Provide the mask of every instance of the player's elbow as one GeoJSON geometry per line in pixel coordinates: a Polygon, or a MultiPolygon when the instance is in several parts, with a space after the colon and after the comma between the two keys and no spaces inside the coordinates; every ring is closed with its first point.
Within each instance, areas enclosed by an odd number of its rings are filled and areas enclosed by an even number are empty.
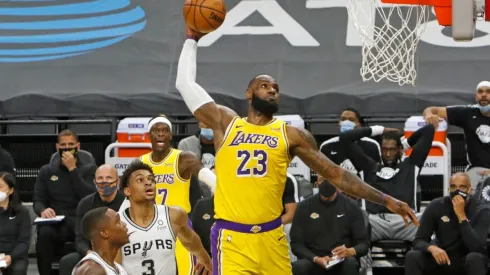
{"type": "Polygon", "coordinates": [[[190,81],[186,78],[184,74],[178,72],[176,80],[176,84],[175,86],[177,90],[181,92],[182,91],[188,90],[190,86],[190,81]]]}

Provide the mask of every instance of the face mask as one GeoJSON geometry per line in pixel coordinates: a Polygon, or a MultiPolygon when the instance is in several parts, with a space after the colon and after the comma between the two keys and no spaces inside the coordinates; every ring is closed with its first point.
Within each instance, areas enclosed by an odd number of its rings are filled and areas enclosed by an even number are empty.
{"type": "Polygon", "coordinates": [[[490,112],[490,104],[485,106],[483,106],[479,104],[477,104],[481,112],[486,113],[490,112]]]}
{"type": "Polygon", "coordinates": [[[72,148],[59,148],[58,151],[60,155],[60,157],[62,156],[63,152],[68,152],[72,153],[75,158],[77,156],[78,148],[76,147],[72,148]]]}
{"type": "Polygon", "coordinates": [[[116,192],[118,186],[115,184],[117,181],[117,180],[113,182],[101,182],[96,184],[96,188],[98,192],[101,196],[108,197],[112,195],[116,192]]]}
{"type": "Polygon", "coordinates": [[[7,193],[2,191],[0,191],[0,203],[4,202],[7,198],[7,193]]]}
{"type": "Polygon", "coordinates": [[[456,195],[460,195],[465,201],[467,199],[468,193],[462,191],[458,189],[459,190],[457,190],[450,192],[450,198],[453,199],[456,195]]]}
{"type": "Polygon", "coordinates": [[[319,186],[319,193],[324,197],[328,197],[328,198],[334,195],[336,191],[336,188],[327,181],[323,181],[319,186]]]}
{"type": "Polygon", "coordinates": [[[207,140],[213,140],[213,130],[211,129],[206,128],[202,128],[200,131],[200,135],[206,139],[207,140]]]}
{"type": "Polygon", "coordinates": [[[349,120],[345,120],[340,123],[340,131],[341,133],[352,130],[356,127],[356,124],[353,122],[349,120]]]}

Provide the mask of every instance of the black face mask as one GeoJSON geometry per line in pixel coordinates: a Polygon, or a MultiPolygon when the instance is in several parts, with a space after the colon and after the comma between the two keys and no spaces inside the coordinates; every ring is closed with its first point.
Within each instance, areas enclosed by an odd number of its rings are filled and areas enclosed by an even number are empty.
{"type": "Polygon", "coordinates": [[[60,156],[61,157],[63,153],[64,152],[68,152],[72,153],[74,157],[76,157],[78,152],[78,148],[76,147],[72,148],[60,148],[59,147],[58,152],[60,156]]]}
{"type": "Polygon", "coordinates": [[[276,103],[268,101],[269,100],[264,100],[258,97],[254,94],[253,93],[251,103],[253,108],[257,111],[267,116],[271,116],[278,111],[278,106],[276,103]]]}
{"type": "Polygon", "coordinates": [[[336,188],[327,181],[325,179],[319,186],[319,194],[324,197],[330,198],[332,196],[336,193],[336,188]]]}
{"type": "Polygon", "coordinates": [[[462,191],[458,189],[457,190],[450,192],[450,198],[453,199],[456,195],[460,195],[466,202],[467,196],[468,198],[468,193],[462,191]]]}

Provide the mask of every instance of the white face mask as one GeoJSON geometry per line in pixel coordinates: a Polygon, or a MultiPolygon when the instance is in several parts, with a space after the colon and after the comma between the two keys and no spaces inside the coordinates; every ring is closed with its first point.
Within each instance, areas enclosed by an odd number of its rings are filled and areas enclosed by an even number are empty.
{"type": "Polygon", "coordinates": [[[4,202],[7,198],[7,193],[2,191],[0,191],[0,203],[4,202]]]}

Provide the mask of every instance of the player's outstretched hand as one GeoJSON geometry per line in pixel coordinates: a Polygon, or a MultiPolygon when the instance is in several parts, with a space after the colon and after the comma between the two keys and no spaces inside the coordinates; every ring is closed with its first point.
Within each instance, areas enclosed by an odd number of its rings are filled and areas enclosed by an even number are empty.
{"type": "Polygon", "coordinates": [[[203,33],[202,33],[195,31],[188,26],[186,24],[186,36],[189,37],[194,37],[198,40],[199,39],[205,35],[207,34],[203,33]]]}
{"type": "Polygon", "coordinates": [[[407,203],[403,202],[391,197],[388,197],[386,207],[391,211],[394,213],[399,215],[404,219],[406,226],[409,226],[410,220],[415,226],[419,226],[419,222],[415,214],[411,208],[409,207],[407,203]]]}
{"type": "Polygon", "coordinates": [[[198,258],[198,262],[196,266],[195,267],[195,275],[211,275],[213,271],[212,261],[210,257],[206,257],[205,259],[198,258]]]}

